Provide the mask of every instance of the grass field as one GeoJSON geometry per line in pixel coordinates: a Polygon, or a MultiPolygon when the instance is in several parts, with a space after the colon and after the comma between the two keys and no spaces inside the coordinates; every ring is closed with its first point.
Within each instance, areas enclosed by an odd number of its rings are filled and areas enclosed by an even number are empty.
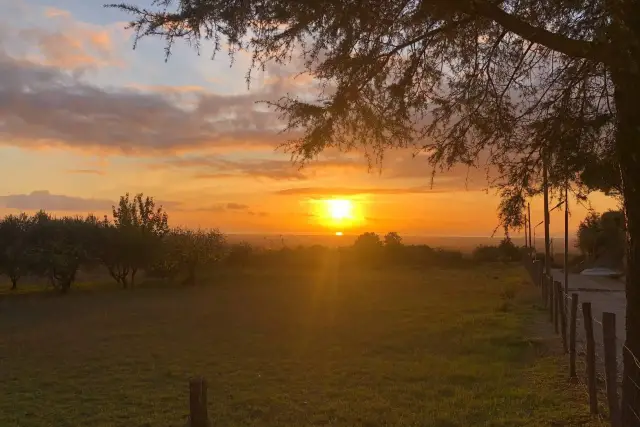
{"type": "Polygon", "coordinates": [[[184,426],[187,409],[187,380],[193,374],[203,375],[209,382],[209,405],[213,426],[504,426],[589,425],[585,396],[567,383],[561,357],[548,349],[536,326],[540,311],[534,305],[534,291],[518,267],[495,266],[458,269],[338,271],[327,267],[312,271],[265,271],[239,274],[205,287],[100,291],[96,293],[74,293],[65,297],[19,297],[0,300],[0,427],[84,426],[159,427],[184,426]]]}

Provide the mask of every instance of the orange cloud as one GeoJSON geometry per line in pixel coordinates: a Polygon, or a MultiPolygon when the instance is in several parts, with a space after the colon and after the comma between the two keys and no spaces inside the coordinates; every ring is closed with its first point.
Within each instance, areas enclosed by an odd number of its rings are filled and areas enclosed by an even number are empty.
{"type": "Polygon", "coordinates": [[[392,195],[415,194],[426,194],[449,193],[454,189],[434,189],[429,186],[422,186],[420,187],[394,188],[360,188],[338,187],[306,187],[285,189],[276,191],[275,194],[282,195],[301,195],[317,197],[352,196],[355,195],[392,195]]]}
{"type": "Polygon", "coordinates": [[[57,18],[62,17],[67,18],[71,17],[71,15],[69,11],[64,10],[53,7],[46,7],[44,13],[47,18],[57,18]]]}
{"type": "Polygon", "coordinates": [[[53,16],[63,20],[64,29],[56,31],[35,27],[22,29],[17,32],[21,40],[31,44],[38,49],[42,57],[39,62],[43,64],[64,69],[77,69],[81,68],[123,65],[114,50],[110,32],[103,28],[95,28],[87,25],[76,23],[68,12],[55,9],[49,9],[44,13],[48,16],[53,16]]]}
{"type": "Polygon", "coordinates": [[[168,167],[201,169],[192,176],[197,179],[219,179],[245,177],[264,178],[276,180],[306,180],[318,177],[318,173],[331,173],[352,169],[366,171],[365,165],[360,161],[347,158],[341,159],[323,159],[314,161],[302,166],[290,160],[282,159],[283,160],[252,158],[240,160],[229,160],[205,155],[170,159],[164,162],[148,165],[152,169],[170,168],[168,167]]]}
{"type": "Polygon", "coordinates": [[[100,170],[92,169],[71,169],[73,170],[68,170],[67,173],[74,174],[86,174],[101,175],[105,175],[105,172],[100,170]]]}

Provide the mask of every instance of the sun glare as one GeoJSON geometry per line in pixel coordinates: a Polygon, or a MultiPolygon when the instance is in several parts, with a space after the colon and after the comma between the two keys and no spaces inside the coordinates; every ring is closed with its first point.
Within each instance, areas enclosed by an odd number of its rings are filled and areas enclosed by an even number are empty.
{"type": "Polygon", "coordinates": [[[351,201],[343,199],[335,199],[331,200],[327,200],[328,213],[331,218],[335,220],[339,220],[348,219],[352,217],[352,213],[353,207],[351,201]]]}
{"type": "Polygon", "coordinates": [[[310,216],[317,225],[329,230],[337,236],[341,236],[346,232],[362,225],[364,221],[364,213],[361,199],[349,199],[336,197],[334,198],[320,199],[311,201],[311,209],[310,216]]]}

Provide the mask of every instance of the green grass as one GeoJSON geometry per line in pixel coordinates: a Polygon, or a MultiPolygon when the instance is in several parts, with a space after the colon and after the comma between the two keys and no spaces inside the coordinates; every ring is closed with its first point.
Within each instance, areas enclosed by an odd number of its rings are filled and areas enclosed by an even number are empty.
{"type": "Polygon", "coordinates": [[[534,306],[534,290],[526,282],[523,271],[515,267],[496,266],[451,270],[343,270],[327,267],[306,271],[257,271],[222,277],[216,285],[185,289],[173,288],[81,292],[62,297],[5,298],[0,305],[0,427],[84,426],[184,426],[187,409],[187,380],[192,375],[202,375],[209,381],[209,410],[214,426],[511,426],[588,425],[586,398],[566,382],[562,358],[548,351],[531,326],[542,313],[534,306]]]}

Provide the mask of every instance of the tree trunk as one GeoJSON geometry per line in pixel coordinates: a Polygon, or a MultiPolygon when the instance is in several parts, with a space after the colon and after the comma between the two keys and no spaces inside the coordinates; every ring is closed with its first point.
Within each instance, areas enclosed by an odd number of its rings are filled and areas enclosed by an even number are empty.
{"type": "Polygon", "coordinates": [[[624,361],[623,395],[621,408],[622,412],[622,425],[626,427],[640,427],[640,390],[636,384],[640,384],[640,369],[635,358],[640,359],[640,108],[636,107],[640,96],[640,86],[636,80],[634,71],[630,70],[613,74],[617,115],[616,152],[618,156],[623,186],[624,203],[627,225],[627,259],[626,294],[627,303],[626,314],[626,341],[623,353],[624,361]]]}
{"type": "Polygon", "coordinates": [[[131,275],[131,283],[130,281],[131,287],[134,287],[135,283],[135,277],[138,270],[137,268],[132,268],[131,275]]]}
{"type": "Polygon", "coordinates": [[[10,279],[12,283],[11,290],[14,291],[17,289],[17,284],[18,280],[17,277],[13,277],[13,275],[10,279]]]}
{"type": "Polygon", "coordinates": [[[70,289],[71,284],[71,280],[69,279],[64,279],[60,284],[60,293],[64,295],[65,294],[67,294],[70,289]]]}

